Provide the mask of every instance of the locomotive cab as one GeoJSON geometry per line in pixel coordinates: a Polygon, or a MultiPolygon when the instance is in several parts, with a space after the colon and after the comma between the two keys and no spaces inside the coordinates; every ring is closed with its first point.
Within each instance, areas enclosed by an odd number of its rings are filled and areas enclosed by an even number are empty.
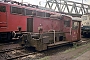
{"type": "Polygon", "coordinates": [[[73,17],[72,20],[72,41],[79,41],[81,38],[81,18],[77,17],[73,17]]]}
{"type": "Polygon", "coordinates": [[[63,32],[64,32],[66,37],[66,41],[73,42],[73,41],[77,41],[81,39],[80,36],[81,38],[81,18],[77,17],[66,16],[65,15],[63,19],[64,21],[63,20],[64,24],[63,27],[64,25],[63,32]]]}
{"type": "Polygon", "coordinates": [[[0,42],[6,42],[12,39],[12,35],[11,31],[6,31],[8,28],[8,21],[7,23],[8,19],[8,15],[7,17],[8,9],[7,11],[8,7],[7,5],[0,2],[0,42]]]}
{"type": "Polygon", "coordinates": [[[3,4],[0,4],[0,28],[6,28],[7,26],[7,6],[3,4]]]}

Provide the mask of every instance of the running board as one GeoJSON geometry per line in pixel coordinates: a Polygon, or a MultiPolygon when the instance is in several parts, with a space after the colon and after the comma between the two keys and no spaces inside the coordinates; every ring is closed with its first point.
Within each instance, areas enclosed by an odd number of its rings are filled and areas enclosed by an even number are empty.
{"type": "Polygon", "coordinates": [[[54,44],[49,44],[48,46],[49,48],[58,46],[69,43],[69,41],[59,41],[61,42],[57,42],[54,44]]]}

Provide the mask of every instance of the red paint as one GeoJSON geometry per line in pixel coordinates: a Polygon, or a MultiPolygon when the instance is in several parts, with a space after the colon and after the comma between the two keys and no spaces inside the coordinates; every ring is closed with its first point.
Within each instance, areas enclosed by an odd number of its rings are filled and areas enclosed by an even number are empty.
{"type": "MultiPolygon", "coordinates": [[[[0,32],[6,32],[17,31],[18,29],[16,28],[21,27],[22,27],[22,31],[27,31],[27,18],[33,18],[33,32],[39,32],[38,29],[39,25],[42,24],[43,32],[48,32],[46,31],[53,30],[63,32],[65,33],[66,39],[66,40],[70,41],[74,41],[77,39],[80,39],[81,36],[80,33],[81,35],[80,30],[80,26],[81,26],[79,23],[79,28],[76,30],[72,30],[71,26],[72,28],[72,21],[71,17],[65,16],[64,15],[63,19],[58,20],[60,19],[45,18],[38,17],[34,16],[34,17],[29,16],[25,16],[16,14],[11,14],[10,9],[10,4],[6,4],[0,3],[0,5],[2,5],[6,6],[6,10],[8,11],[4,12],[0,12],[0,32]],[[64,21],[68,20],[67,19],[70,21],[70,27],[65,27],[64,25],[64,21]],[[74,32],[77,33],[78,31],[78,34],[74,34],[74,32]],[[75,38],[76,36],[76,39],[75,38]]],[[[38,10],[39,12],[39,9],[33,8],[30,9],[33,10],[38,10]]],[[[49,12],[52,14],[57,14],[55,13],[49,12]]],[[[44,11],[43,9],[43,12],[47,12],[49,11],[44,11]]],[[[40,11],[42,11],[41,9],[40,11]]]]}
{"type": "Polygon", "coordinates": [[[10,10],[10,6],[11,5],[7,4],[0,3],[0,6],[6,6],[6,12],[0,12],[0,32],[6,32],[13,31],[17,31],[19,29],[17,29],[19,26],[22,27],[22,31],[26,31],[26,24],[27,16],[24,16],[15,14],[11,14],[10,10]]]}

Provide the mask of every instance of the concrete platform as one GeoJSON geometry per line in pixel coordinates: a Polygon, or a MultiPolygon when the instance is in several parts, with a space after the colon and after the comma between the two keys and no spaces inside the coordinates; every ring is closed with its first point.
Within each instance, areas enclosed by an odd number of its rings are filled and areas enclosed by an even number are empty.
{"type": "Polygon", "coordinates": [[[90,51],[88,51],[86,52],[80,56],[73,60],[90,60],[90,51]]]}

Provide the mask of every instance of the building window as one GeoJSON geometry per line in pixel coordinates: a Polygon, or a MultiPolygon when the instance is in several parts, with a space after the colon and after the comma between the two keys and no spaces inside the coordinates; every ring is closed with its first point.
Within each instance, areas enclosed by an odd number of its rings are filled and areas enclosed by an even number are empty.
{"type": "Polygon", "coordinates": [[[4,6],[0,6],[0,12],[6,12],[6,7],[4,6]]]}
{"type": "Polygon", "coordinates": [[[87,20],[87,16],[82,16],[83,21],[84,20],[87,20]]]}
{"type": "Polygon", "coordinates": [[[90,21],[90,17],[89,15],[89,19],[90,21]]]}
{"type": "Polygon", "coordinates": [[[66,27],[70,27],[70,21],[68,20],[69,21],[64,21],[64,26],[66,27]]]}

